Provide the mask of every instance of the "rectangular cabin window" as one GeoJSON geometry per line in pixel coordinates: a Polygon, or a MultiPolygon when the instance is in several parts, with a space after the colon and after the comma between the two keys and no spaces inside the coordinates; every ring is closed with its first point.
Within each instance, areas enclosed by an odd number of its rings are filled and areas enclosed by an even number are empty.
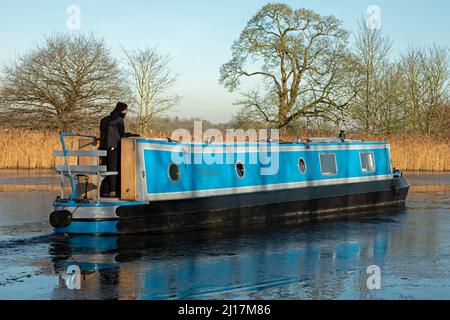
{"type": "Polygon", "coordinates": [[[363,172],[366,173],[374,173],[375,171],[375,164],[374,153],[372,152],[362,152],[361,154],[360,152],[361,167],[363,172]]]}
{"type": "Polygon", "coordinates": [[[322,175],[326,175],[331,176],[337,175],[337,171],[336,154],[332,153],[328,153],[324,154],[320,154],[320,163],[322,175]]]}

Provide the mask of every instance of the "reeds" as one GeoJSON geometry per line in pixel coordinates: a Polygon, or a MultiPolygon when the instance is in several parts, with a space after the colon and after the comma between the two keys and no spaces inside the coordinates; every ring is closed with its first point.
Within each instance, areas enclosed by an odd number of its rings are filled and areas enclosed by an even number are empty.
{"type": "Polygon", "coordinates": [[[418,135],[395,135],[397,136],[385,137],[378,137],[374,136],[370,137],[362,137],[366,140],[383,141],[388,141],[391,145],[391,155],[393,167],[405,171],[450,171],[450,137],[442,137],[418,135]]]}
{"type": "MultiPolygon", "coordinates": [[[[0,128],[0,169],[36,169],[53,168],[56,160],[53,156],[53,151],[61,149],[58,133],[49,131],[38,131],[18,129],[4,129],[0,128]]],[[[391,143],[392,164],[396,168],[405,171],[450,171],[450,137],[439,137],[416,135],[400,135],[388,137],[374,136],[351,135],[350,138],[378,141],[387,141],[391,143]]],[[[166,133],[153,133],[151,137],[167,137],[166,133]]],[[[288,137],[287,140],[293,140],[296,138],[288,137]]]]}
{"type": "MultiPolygon", "coordinates": [[[[58,193],[62,190],[59,184],[57,185],[52,184],[46,185],[42,184],[36,185],[38,184],[0,184],[0,192],[25,192],[46,191],[50,191],[58,193]]],[[[66,194],[70,193],[70,189],[66,188],[65,189],[66,194]]]]}
{"type": "Polygon", "coordinates": [[[55,160],[53,156],[53,151],[61,149],[59,141],[59,136],[57,132],[35,131],[20,129],[0,129],[0,168],[4,169],[9,168],[13,169],[17,168],[24,169],[38,169],[51,168],[55,165],[55,160]]]}

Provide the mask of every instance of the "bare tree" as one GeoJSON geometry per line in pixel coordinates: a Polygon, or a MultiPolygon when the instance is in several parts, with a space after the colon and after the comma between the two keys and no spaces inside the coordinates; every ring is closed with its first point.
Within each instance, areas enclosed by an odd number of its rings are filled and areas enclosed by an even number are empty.
{"type": "Polygon", "coordinates": [[[439,108],[437,113],[436,132],[445,135],[450,135],[450,101],[439,108]]]}
{"type": "Polygon", "coordinates": [[[139,132],[145,132],[148,128],[151,121],[155,116],[160,116],[165,112],[171,109],[180,101],[180,97],[169,92],[172,88],[176,80],[177,76],[172,74],[168,66],[171,60],[169,56],[160,55],[155,48],[147,48],[142,50],[137,50],[130,52],[123,49],[127,59],[128,71],[132,81],[136,116],[136,126],[139,132]]]}
{"type": "Polygon", "coordinates": [[[446,114],[446,109],[450,102],[449,90],[450,88],[450,67],[449,62],[448,49],[436,46],[425,47],[421,48],[416,46],[411,45],[407,53],[403,55],[401,59],[402,77],[402,84],[406,88],[407,104],[407,110],[409,114],[409,130],[428,134],[437,133],[442,133],[445,129],[445,121],[442,117],[446,114]]]}
{"type": "Polygon", "coordinates": [[[392,44],[389,39],[383,36],[381,30],[369,28],[362,19],[353,52],[357,63],[355,70],[352,84],[355,97],[349,105],[348,112],[349,121],[358,129],[362,130],[366,133],[377,133],[390,134],[398,132],[422,132],[427,134],[444,132],[446,124],[446,107],[449,103],[449,79],[450,81],[448,54],[447,50],[436,46],[420,48],[412,45],[397,63],[392,63],[389,58],[392,44]]]}
{"type": "Polygon", "coordinates": [[[342,22],[331,16],[324,17],[310,10],[302,9],[294,10],[286,4],[267,4],[250,20],[238,39],[232,45],[232,59],[220,68],[220,82],[231,91],[238,89],[243,78],[256,79],[261,80],[259,88],[245,93],[242,100],[236,103],[242,107],[241,114],[256,121],[262,120],[269,125],[284,128],[291,122],[300,117],[324,117],[336,120],[336,110],[346,105],[349,93],[345,90],[346,75],[350,55],[347,48],[348,32],[342,28],[342,22]]]}
{"type": "Polygon", "coordinates": [[[396,64],[390,64],[384,67],[383,73],[380,76],[377,92],[375,93],[376,99],[373,105],[373,112],[370,118],[370,132],[375,133],[385,134],[389,135],[405,131],[405,125],[407,121],[408,115],[406,108],[407,101],[405,95],[405,91],[402,85],[401,80],[402,76],[400,67],[396,64]]]}
{"type": "Polygon", "coordinates": [[[422,69],[425,59],[422,51],[411,45],[406,53],[402,55],[401,59],[402,75],[402,82],[405,88],[408,99],[408,103],[409,119],[408,123],[410,131],[422,131],[420,117],[420,112],[421,104],[424,99],[425,94],[424,94],[422,85],[424,82],[422,69]]]}
{"type": "Polygon", "coordinates": [[[398,122],[399,118],[403,113],[398,111],[401,104],[399,100],[398,71],[396,67],[390,63],[389,58],[392,44],[390,40],[382,35],[381,29],[370,28],[366,23],[365,19],[359,20],[359,30],[354,43],[353,53],[357,62],[357,66],[354,71],[353,91],[355,92],[355,97],[350,104],[348,111],[353,122],[357,129],[363,130],[366,133],[372,133],[392,131],[395,125],[399,126],[398,122]]]}
{"type": "Polygon", "coordinates": [[[111,56],[103,40],[98,40],[94,36],[57,34],[45,40],[44,44],[37,47],[29,53],[23,56],[3,69],[0,97],[1,104],[5,109],[2,113],[14,125],[33,128],[39,127],[54,128],[62,130],[71,130],[77,128],[90,128],[98,123],[99,119],[118,99],[122,100],[127,91],[123,83],[117,62],[111,56]]]}

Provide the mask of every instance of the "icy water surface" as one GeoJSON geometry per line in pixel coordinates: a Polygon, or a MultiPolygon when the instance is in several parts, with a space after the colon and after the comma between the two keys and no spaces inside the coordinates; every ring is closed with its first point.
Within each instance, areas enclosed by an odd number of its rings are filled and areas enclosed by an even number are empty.
{"type": "Polygon", "coordinates": [[[50,201],[56,196],[58,180],[48,171],[0,171],[0,299],[247,299],[450,299],[450,174],[405,174],[412,187],[405,209],[389,210],[343,221],[329,221],[311,225],[188,234],[173,236],[93,237],[65,237],[52,234],[48,221],[50,201]],[[78,265],[82,271],[81,290],[70,290],[59,276],[69,265],[78,265]],[[367,267],[377,265],[381,272],[381,290],[367,289],[367,267]]]}

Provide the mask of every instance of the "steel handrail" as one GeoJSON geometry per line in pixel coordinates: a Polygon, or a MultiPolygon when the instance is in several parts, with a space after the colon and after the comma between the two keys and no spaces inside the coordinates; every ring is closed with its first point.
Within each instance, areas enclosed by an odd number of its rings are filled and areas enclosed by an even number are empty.
{"type": "Polygon", "coordinates": [[[74,181],[72,175],[70,166],[68,160],[68,151],[66,148],[65,141],[65,137],[80,137],[96,139],[98,137],[84,134],[61,132],[60,133],[60,139],[62,146],[63,155],[65,160],[65,165],[66,165],[70,183],[72,193],[73,194],[69,195],[69,200],[74,200],[74,194],[76,193],[74,181]]]}

